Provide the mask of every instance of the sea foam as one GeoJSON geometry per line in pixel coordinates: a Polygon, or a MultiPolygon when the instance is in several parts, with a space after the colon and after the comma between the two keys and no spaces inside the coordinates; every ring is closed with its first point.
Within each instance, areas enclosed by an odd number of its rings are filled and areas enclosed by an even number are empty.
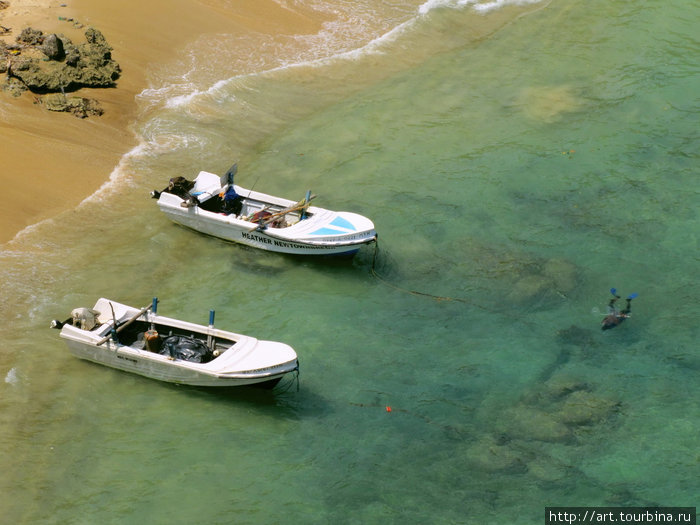
{"type": "Polygon", "coordinates": [[[469,7],[478,12],[484,13],[498,9],[510,5],[526,5],[539,3],[543,0],[494,0],[483,2],[476,0],[428,0],[419,7],[419,13],[424,15],[435,9],[446,8],[462,8],[469,7]]]}
{"type": "MultiPolygon", "coordinates": [[[[253,41],[234,36],[216,36],[217,49],[234,49],[247,60],[235,66],[241,73],[213,81],[209,86],[198,84],[194,79],[204,78],[213,72],[197,71],[208,61],[199,59],[195,45],[181,57],[180,67],[187,68],[186,73],[162,79],[163,85],[146,88],[137,97],[144,116],[154,113],[185,110],[193,120],[206,120],[207,114],[213,112],[224,103],[236,100],[235,89],[251,80],[298,68],[322,68],[344,62],[355,62],[372,55],[381,55],[387,52],[407,34],[415,30],[433,10],[470,8],[482,14],[510,5],[538,4],[543,0],[493,0],[486,2],[475,0],[428,0],[417,8],[404,8],[385,20],[373,8],[345,9],[336,7],[328,13],[335,17],[325,22],[317,34],[275,38],[266,35],[257,35],[253,41]],[[232,38],[235,45],[225,46],[226,38],[232,38]],[[263,50],[256,55],[255,49],[263,50]]],[[[134,178],[128,167],[132,160],[159,154],[177,148],[206,148],[205,139],[194,132],[188,133],[181,129],[173,130],[168,118],[151,117],[139,133],[139,144],[123,156],[106,181],[95,193],[83,200],[81,205],[103,201],[124,184],[131,185],[134,178]]],[[[201,48],[211,48],[203,41],[201,48]]]]}

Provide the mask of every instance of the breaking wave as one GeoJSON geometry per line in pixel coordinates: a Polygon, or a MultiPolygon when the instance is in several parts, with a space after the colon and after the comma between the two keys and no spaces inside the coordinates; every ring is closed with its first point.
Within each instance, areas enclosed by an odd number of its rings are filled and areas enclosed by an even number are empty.
{"type": "MultiPolygon", "coordinates": [[[[332,18],[322,24],[320,32],[310,35],[207,35],[191,46],[171,69],[164,67],[154,86],[142,91],[137,97],[144,119],[138,134],[139,144],[124,156],[104,184],[81,204],[104,200],[123,184],[131,184],[135,178],[128,168],[132,160],[156,155],[177,148],[206,148],[206,140],[193,129],[186,133],[172,124],[178,117],[168,118],[167,114],[188,113],[203,126],[211,114],[223,109],[227,103],[234,103],[247,82],[284,72],[302,68],[323,68],[348,62],[357,63],[368,57],[405,52],[404,47],[410,47],[404,39],[419,33],[425,38],[432,39],[430,14],[443,9],[470,10],[483,14],[511,5],[539,4],[545,0],[429,0],[424,3],[400,6],[377,6],[373,3],[356,3],[351,6],[322,2],[309,6],[332,18]],[[221,56],[220,50],[235,50],[221,56]],[[211,49],[219,50],[213,57],[211,49]]],[[[408,63],[415,58],[404,58],[408,63]]]]}

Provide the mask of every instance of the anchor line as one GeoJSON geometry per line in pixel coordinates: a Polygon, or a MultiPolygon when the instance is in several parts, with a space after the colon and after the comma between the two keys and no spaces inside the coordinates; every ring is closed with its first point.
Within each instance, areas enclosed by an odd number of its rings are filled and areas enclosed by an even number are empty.
{"type": "Polygon", "coordinates": [[[465,304],[478,308],[486,312],[497,315],[507,315],[511,319],[523,323],[531,328],[534,327],[533,323],[519,314],[506,314],[502,311],[500,311],[487,307],[466,299],[462,298],[447,296],[440,296],[424,292],[408,289],[394,284],[390,282],[385,278],[378,274],[376,270],[376,262],[379,250],[378,239],[375,242],[375,246],[370,273],[383,284],[396,290],[408,294],[430,298],[438,302],[445,301],[459,302],[465,304]]]}
{"type": "MultiPolygon", "coordinates": [[[[468,437],[468,433],[466,429],[452,425],[448,425],[440,423],[423,414],[406,409],[386,406],[387,411],[404,413],[422,420],[426,423],[452,433],[460,438],[464,438],[468,437]]],[[[383,408],[383,406],[378,404],[359,403],[350,401],[349,405],[362,408],[383,408]]]]}
{"type": "Polygon", "coordinates": [[[278,393],[286,393],[292,390],[293,387],[296,386],[296,392],[299,392],[300,387],[299,372],[299,367],[293,373],[293,377],[290,382],[286,382],[286,386],[282,389],[280,386],[278,389],[278,393]]]}
{"type": "Polygon", "coordinates": [[[396,290],[414,295],[427,297],[437,301],[454,301],[473,305],[488,311],[488,309],[465,299],[447,296],[440,296],[424,292],[409,289],[393,284],[376,272],[376,263],[379,250],[379,244],[378,239],[375,242],[375,247],[372,260],[372,265],[370,271],[371,274],[384,284],[396,290]]]}

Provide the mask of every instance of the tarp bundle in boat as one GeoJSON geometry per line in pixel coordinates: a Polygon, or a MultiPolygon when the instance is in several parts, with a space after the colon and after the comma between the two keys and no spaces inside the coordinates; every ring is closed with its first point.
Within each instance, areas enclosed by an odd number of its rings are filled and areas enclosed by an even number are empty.
{"type": "Polygon", "coordinates": [[[203,341],[187,336],[173,335],[164,339],[162,347],[159,353],[174,358],[199,363],[205,363],[211,361],[214,357],[210,348],[203,341]]]}

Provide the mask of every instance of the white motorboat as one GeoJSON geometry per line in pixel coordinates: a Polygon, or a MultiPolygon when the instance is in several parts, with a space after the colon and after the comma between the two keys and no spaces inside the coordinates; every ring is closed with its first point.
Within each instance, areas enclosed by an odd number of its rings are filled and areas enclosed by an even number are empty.
{"type": "Polygon", "coordinates": [[[284,343],[259,340],[255,338],[214,328],[214,312],[210,311],[210,325],[206,326],[157,315],[157,299],[141,310],[100,297],[92,309],[79,307],[71,312],[71,318],[63,322],[54,320],[51,326],[61,330],[60,335],[76,357],[162,381],[179,384],[213,387],[239,386],[260,383],[272,386],[286,374],[298,371],[298,358],[294,350],[284,343]]]}
{"type": "Polygon", "coordinates": [[[236,169],[235,165],[222,177],[202,170],[192,182],[182,177],[172,178],[166,190],[151,192],[160,209],[173,221],[189,228],[212,236],[266,250],[296,255],[354,255],[362,245],[376,241],[377,235],[372,221],[364,216],[349,212],[329,210],[309,205],[314,196],[308,191],[305,198],[297,202],[246,189],[232,183],[236,169]]]}

